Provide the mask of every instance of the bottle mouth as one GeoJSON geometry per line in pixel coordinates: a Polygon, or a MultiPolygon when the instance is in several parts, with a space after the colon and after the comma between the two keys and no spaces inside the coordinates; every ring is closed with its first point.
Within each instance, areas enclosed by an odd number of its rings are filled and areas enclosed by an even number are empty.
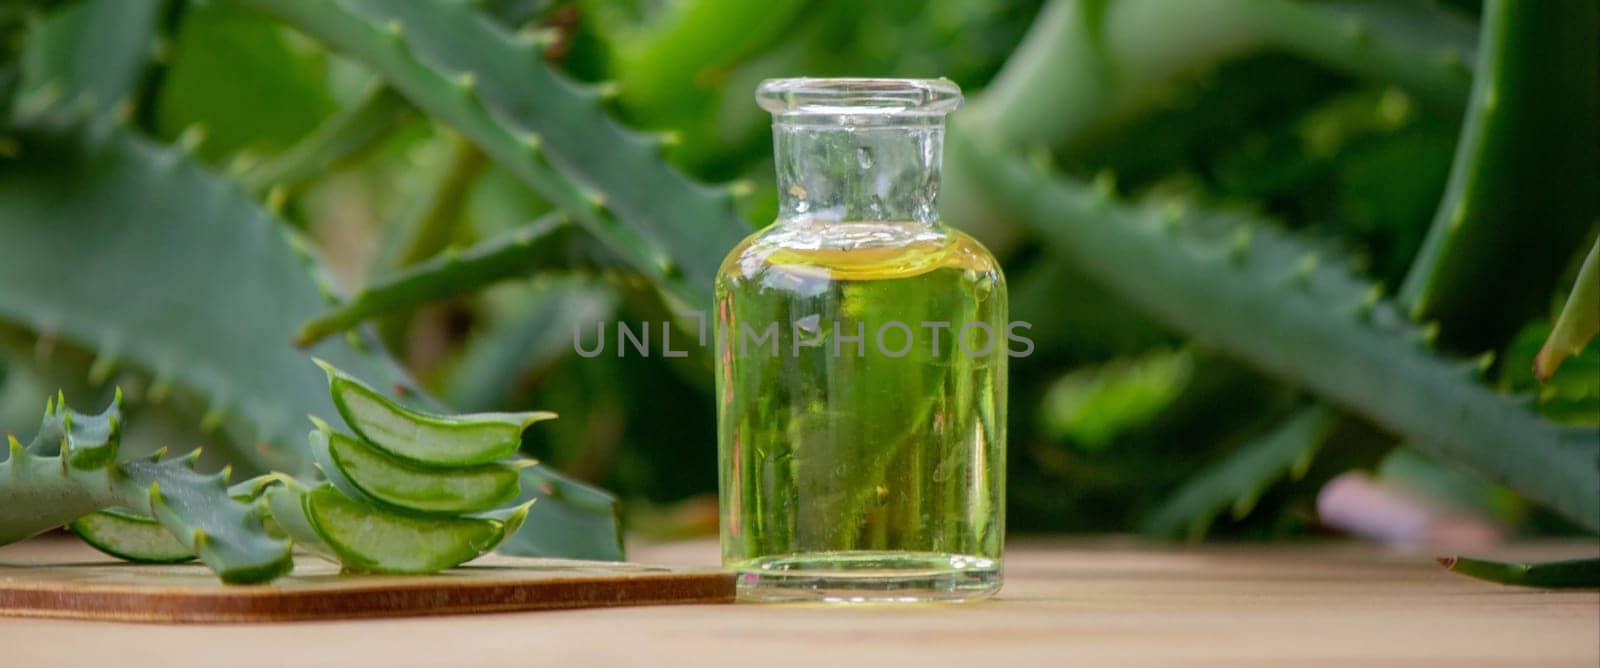
{"type": "Polygon", "coordinates": [[[961,105],[962,96],[959,86],[946,79],[836,78],[786,78],[764,80],[755,92],[758,104],[782,122],[845,117],[856,122],[937,122],[961,105]]]}

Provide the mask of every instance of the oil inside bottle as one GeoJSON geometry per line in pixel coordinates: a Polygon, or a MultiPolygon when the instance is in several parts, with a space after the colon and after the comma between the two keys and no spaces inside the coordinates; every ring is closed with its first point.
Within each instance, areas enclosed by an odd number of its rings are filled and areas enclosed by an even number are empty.
{"type": "Polygon", "coordinates": [[[724,563],[739,572],[742,596],[761,599],[902,600],[959,599],[985,596],[999,587],[1003,532],[1004,426],[1007,336],[1005,279],[989,253],[967,235],[936,222],[789,222],[758,232],[732,252],[723,267],[717,290],[724,563]]]}

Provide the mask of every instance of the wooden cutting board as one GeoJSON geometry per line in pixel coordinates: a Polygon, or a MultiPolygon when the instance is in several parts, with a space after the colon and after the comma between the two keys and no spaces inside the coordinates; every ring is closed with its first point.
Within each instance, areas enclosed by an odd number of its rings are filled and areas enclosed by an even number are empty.
{"type": "Polygon", "coordinates": [[[339,575],[337,566],[310,556],[297,556],[295,572],[268,585],[224,586],[203,565],[136,565],[113,560],[71,539],[48,537],[0,548],[0,615],[162,623],[234,623],[437,615],[614,606],[732,602],[735,592],[734,575],[710,569],[683,569],[635,564],[491,556],[440,574],[421,576],[339,575]]]}

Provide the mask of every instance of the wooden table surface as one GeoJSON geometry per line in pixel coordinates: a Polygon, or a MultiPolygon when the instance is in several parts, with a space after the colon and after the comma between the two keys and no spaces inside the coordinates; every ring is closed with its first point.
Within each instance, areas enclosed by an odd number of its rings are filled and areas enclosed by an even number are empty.
{"type": "MultiPolygon", "coordinates": [[[[1373,665],[1600,665],[1600,593],[1593,591],[1539,591],[1483,583],[1440,571],[1429,554],[1407,554],[1354,544],[1175,548],[1115,539],[1015,542],[1007,558],[1005,589],[995,601],[954,605],[737,604],[582,610],[362,621],[190,626],[0,618],[0,666],[94,665],[120,668],[194,666],[674,666],[857,665],[1016,668],[1020,666],[1179,665],[1242,666],[1373,665]]],[[[688,565],[713,563],[717,551],[710,542],[637,547],[631,556],[641,562],[688,565]]],[[[1498,556],[1541,558],[1595,555],[1600,545],[1580,541],[1505,549],[1498,556]]]]}

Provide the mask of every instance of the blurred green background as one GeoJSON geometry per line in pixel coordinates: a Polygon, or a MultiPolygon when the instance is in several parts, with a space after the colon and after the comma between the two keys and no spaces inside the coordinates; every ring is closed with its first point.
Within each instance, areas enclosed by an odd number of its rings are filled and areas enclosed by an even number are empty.
{"type": "Polygon", "coordinates": [[[658,322],[708,296],[715,259],[775,212],[769,118],[751,99],[757,81],[782,76],[950,77],[968,93],[969,105],[953,117],[944,202],[950,223],[974,233],[1003,259],[1016,319],[1032,322],[1036,352],[1011,367],[1008,523],[1014,533],[1140,531],[1162,536],[1296,537],[1342,529],[1393,540],[1448,540],[1437,528],[1461,521],[1499,536],[1590,530],[1600,412],[1600,353],[1576,334],[1561,339],[1579,351],[1541,385],[1530,369],[1574,286],[1595,236],[1600,183],[1594,2],[1131,0],[770,0],[239,0],[0,0],[0,89],[7,111],[0,146],[0,378],[0,425],[20,433],[57,386],[83,397],[123,385],[137,418],[128,448],[218,442],[220,458],[250,468],[304,460],[256,456],[284,438],[269,425],[299,421],[298,389],[261,380],[306,356],[290,345],[296,327],[332,306],[258,257],[280,239],[216,240],[196,230],[239,224],[206,202],[229,197],[276,220],[347,305],[326,346],[352,346],[339,329],[367,320],[366,354],[392,356],[425,392],[453,410],[552,409],[563,417],[528,434],[529,452],[622,498],[628,527],[647,538],[714,534],[716,454],[709,354],[680,359],[573,355],[573,330],[603,321],[658,322]],[[164,160],[199,161],[215,188],[190,192],[129,176],[164,160]],[[1318,513],[1318,492],[1351,471],[1374,482],[1363,502],[1318,513]],[[71,142],[107,140],[181,149],[115,161],[71,142]],[[62,203],[115,191],[133,204],[93,215],[62,203]],[[1383,517],[1418,507],[1440,523],[1386,531],[1383,517]],[[1344,331],[1376,305],[1376,326],[1348,336],[1344,331]],[[1265,275],[1305,289],[1256,290],[1265,275]],[[195,291],[210,280],[260,289],[195,291]],[[1196,232],[1152,238],[1163,222],[1196,232]]]}

